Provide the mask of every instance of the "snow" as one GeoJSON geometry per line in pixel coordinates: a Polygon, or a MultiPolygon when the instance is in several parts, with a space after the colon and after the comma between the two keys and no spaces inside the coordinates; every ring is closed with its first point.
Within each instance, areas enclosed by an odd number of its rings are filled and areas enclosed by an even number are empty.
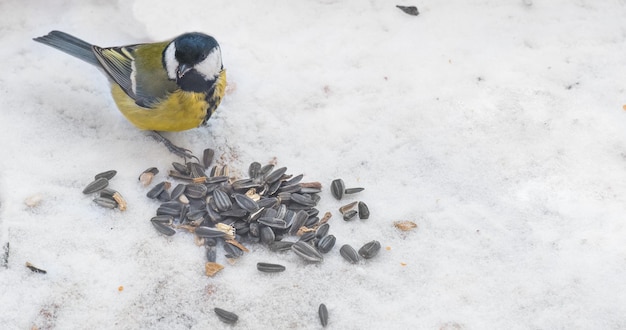
{"type": "Polygon", "coordinates": [[[626,149],[626,94],[621,81],[626,74],[626,34],[623,1],[460,0],[402,3],[383,1],[221,1],[153,2],[61,1],[55,2],[6,0],[0,3],[3,73],[0,77],[0,140],[3,156],[0,165],[0,244],[11,243],[8,264],[0,269],[0,323],[3,329],[51,328],[134,329],[231,328],[215,317],[214,306],[238,313],[237,329],[319,329],[317,309],[321,302],[329,308],[329,329],[617,329],[626,327],[625,267],[626,149]],[[319,210],[332,212],[331,231],[338,243],[321,264],[307,264],[292,253],[275,253],[261,245],[248,245],[251,251],[231,265],[219,254],[225,269],[214,277],[204,275],[204,248],[196,246],[190,233],[164,238],[148,223],[159,203],[148,199],[136,177],[151,165],[162,170],[155,182],[166,179],[165,173],[178,158],[124,120],[111,99],[105,77],[89,65],[31,40],[56,28],[102,46],[163,40],[194,29],[213,35],[220,42],[231,90],[207,127],[168,135],[174,142],[199,154],[207,147],[215,148],[219,161],[230,166],[234,175],[245,174],[249,163],[275,161],[293,174],[305,173],[305,180],[324,183],[319,210]],[[96,173],[111,169],[119,171],[110,184],[129,201],[126,212],[101,208],[80,192],[96,173]],[[343,243],[358,247],[375,238],[384,246],[377,257],[355,265],[347,263],[337,252],[343,243]],[[355,199],[368,203],[371,219],[343,222],[337,208],[355,199]],[[348,187],[366,187],[365,191],[337,202],[329,192],[330,181],[342,177],[348,187]],[[256,262],[276,262],[288,267],[282,274],[258,273],[256,262]],[[415,221],[417,229],[401,233],[392,223],[400,220],[415,221]],[[418,6],[420,16],[408,16],[394,6],[398,4],[418,6]],[[24,267],[26,261],[48,271],[39,275],[24,267]]]}

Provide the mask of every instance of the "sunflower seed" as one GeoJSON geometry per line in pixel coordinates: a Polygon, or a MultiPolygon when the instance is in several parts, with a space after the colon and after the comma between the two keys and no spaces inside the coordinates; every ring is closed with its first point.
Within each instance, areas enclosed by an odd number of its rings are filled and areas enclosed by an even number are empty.
{"type": "Polygon", "coordinates": [[[238,208],[237,209],[233,208],[231,209],[220,213],[222,217],[228,217],[241,218],[245,217],[248,213],[246,210],[238,208]]]}
{"type": "Polygon", "coordinates": [[[275,182],[279,180],[285,173],[287,169],[286,167],[282,167],[275,170],[269,174],[265,177],[265,182],[270,184],[275,182]]]}
{"type": "Polygon", "coordinates": [[[195,229],[195,233],[198,237],[211,238],[220,238],[225,236],[224,232],[218,229],[213,227],[200,226],[195,229]]]}
{"type": "Polygon", "coordinates": [[[380,250],[381,246],[380,242],[375,240],[369,242],[364,245],[359,249],[358,254],[365,259],[368,259],[372,258],[377,255],[380,250]]]}
{"type": "Polygon", "coordinates": [[[318,250],[322,253],[327,253],[334,247],[336,240],[335,236],[333,235],[328,235],[323,237],[317,242],[317,246],[318,250]]]}
{"type": "Polygon", "coordinates": [[[269,273],[273,273],[282,272],[286,270],[286,267],[282,265],[278,264],[266,263],[261,262],[257,263],[257,269],[262,272],[269,273]]]}
{"type": "Polygon", "coordinates": [[[210,184],[222,183],[228,181],[229,177],[227,176],[214,176],[205,179],[205,183],[210,184]]]}
{"type": "Polygon", "coordinates": [[[174,217],[169,215],[159,215],[152,218],[151,221],[156,222],[158,222],[170,225],[173,223],[174,217]]]}
{"type": "Polygon", "coordinates": [[[142,172],[138,179],[142,184],[145,187],[149,185],[152,181],[155,175],[159,173],[159,170],[155,167],[151,167],[142,172]]]}
{"type": "Polygon", "coordinates": [[[300,192],[302,194],[313,194],[320,193],[322,189],[314,188],[301,187],[300,192]]]}
{"type": "Polygon", "coordinates": [[[352,194],[360,192],[364,190],[366,188],[357,187],[359,188],[346,188],[344,191],[345,194],[352,194]]]}
{"type": "Polygon", "coordinates": [[[261,175],[260,174],[262,165],[261,164],[257,162],[252,162],[254,163],[251,163],[248,170],[248,174],[250,178],[254,180],[259,179],[261,175]]]}
{"type": "Polygon", "coordinates": [[[238,318],[238,316],[234,313],[225,310],[217,307],[215,307],[214,310],[220,320],[224,322],[229,324],[233,324],[237,322],[238,318]]]}
{"type": "Polygon", "coordinates": [[[94,200],[94,202],[100,206],[107,208],[113,209],[117,207],[119,205],[118,204],[115,200],[105,197],[96,197],[94,200]]]}
{"type": "Polygon", "coordinates": [[[261,178],[263,178],[267,177],[268,173],[269,173],[273,170],[274,166],[273,164],[268,164],[260,168],[259,175],[260,173],[261,178]]]}
{"type": "Polygon", "coordinates": [[[178,184],[172,191],[170,195],[171,199],[174,200],[178,200],[180,196],[182,196],[185,190],[186,186],[187,185],[182,184],[178,184]]]}
{"type": "Polygon", "coordinates": [[[205,169],[210,167],[210,163],[211,164],[215,153],[213,149],[209,148],[208,148],[203,151],[203,159],[202,157],[203,164],[205,169]]]}
{"type": "Polygon", "coordinates": [[[204,217],[207,213],[206,209],[199,209],[201,210],[196,210],[188,212],[186,216],[188,220],[192,221],[196,221],[204,218],[204,217]]]}
{"type": "Polygon", "coordinates": [[[350,245],[346,244],[344,244],[340,249],[340,253],[342,257],[351,263],[357,263],[359,260],[359,256],[355,250],[350,245]]]}
{"type": "Polygon", "coordinates": [[[354,219],[358,212],[355,210],[350,210],[343,214],[343,220],[345,221],[349,221],[354,219]]]}
{"type": "Polygon", "coordinates": [[[157,220],[158,217],[156,217],[150,220],[155,229],[161,233],[167,236],[171,236],[175,234],[177,232],[165,222],[160,220],[157,220]]]}
{"type": "Polygon", "coordinates": [[[238,190],[245,190],[253,188],[258,188],[259,184],[254,182],[252,179],[241,179],[232,183],[233,189],[238,190]]]}
{"type": "Polygon", "coordinates": [[[258,201],[257,204],[260,208],[270,208],[275,206],[279,203],[279,199],[275,197],[272,197],[268,198],[263,198],[258,201]]]}
{"type": "Polygon", "coordinates": [[[228,258],[232,259],[236,259],[243,255],[243,251],[237,247],[231,244],[225,242],[223,245],[223,249],[224,249],[226,253],[225,256],[228,258]]]}
{"type": "Polygon", "coordinates": [[[190,176],[190,172],[188,167],[185,165],[177,162],[173,162],[172,165],[177,172],[181,174],[186,176],[190,176]]]}
{"type": "Polygon", "coordinates": [[[45,274],[48,272],[44,270],[37,267],[36,267],[29,262],[26,262],[26,267],[30,269],[33,272],[38,273],[45,274]]]}
{"type": "Polygon", "coordinates": [[[117,173],[117,171],[115,170],[111,170],[103,172],[102,172],[95,175],[94,179],[96,180],[100,178],[106,178],[107,180],[111,180],[117,173]]]}
{"type": "Polygon", "coordinates": [[[286,241],[274,241],[269,244],[269,249],[274,252],[281,252],[289,250],[291,250],[291,246],[295,243],[287,241],[286,241]]]}
{"type": "Polygon", "coordinates": [[[167,190],[163,190],[157,197],[156,199],[162,202],[167,202],[171,200],[171,198],[169,193],[167,190]]]}
{"type": "Polygon", "coordinates": [[[199,199],[205,197],[207,194],[207,187],[203,184],[195,183],[191,183],[186,186],[185,190],[185,194],[188,198],[192,198],[199,199]]]}
{"type": "Polygon", "coordinates": [[[308,231],[310,232],[306,232],[300,237],[299,241],[305,242],[309,242],[313,240],[315,237],[315,232],[313,231],[308,231]]]}
{"type": "Polygon", "coordinates": [[[295,176],[284,182],[284,184],[285,186],[299,184],[299,183],[302,179],[304,175],[302,174],[298,174],[300,175],[295,176]]]}
{"type": "Polygon", "coordinates": [[[331,192],[334,197],[338,200],[341,200],[343,196],[345,188],[345,185],[342,179],[336,179],[331,182],[331,192]]]}
{"type": "Polygon", "coordinates": [[[249,212],[253,212],[258,211],[259,207],[256,202],[249,197],[243,194],[241,194],[235,193],[233,197],[238,205],[243,209],[249,212]]]}
{"type": "Polygon", "coordinates": [[[205,174],[204,170],[200,164],[193,162],[188,162],[187,165],[191,177],[196,178],[207,177],[206,172],[205,174]]]}
{"type": "Polygon", "coordinates": [[[161,192],[165,190],[166,181],[162,181],[154,186],[151,190],[148,191],[147,196],[149,198],[154,199],[158,197],[161,192]]]}
{"type": "Polygon", "coordinates": [[[415,6],[408,6],[396,5],[396,7],[403,11],[405,13],[412,16],[418,16],[419,14],[418,8],[415,6]]]}
{"type": "Polygon", "coordinates": [[[311,245],[307,243],[302,241],[298,241],[291,246],[291,249],[298,255],[302,258],[308,261],[313,262],[319,262],[323,261],[323,256],[311,245]]]}
{"type": "Polygon", "coordinates": [[[231,208],[232,207],[232,203],[230,199],[226,193],[221,190],[217,189],[213,191],[213,199],[215,202],[216,206],[219,211],[225,211],[231,208]]]}
{"type": "Polygon", "coordinates": [[[322,325],[324,328],[328,323],[328,311],[326,306],[324,306],[326,305],[322,303],[319,305],[318,312],[319,317],[322,325]]]}
{"type": "Polygon", "coordinates": [[[159,215],[168,215],[173,216],[175,217],[180,215],[181,211],[180,206],[173,207],[164,203],[165,204],[163,204],[157,208],[156,214],[159,215]]]}
{"type": "Polygon", "coordinates": [[[327,223],[323,223],[325,224],[320,225],[315,232],[315,237],[320,238],[321,238],[327,235],[330,227],[331,226],[327,223]]]}
{"type": "Polygon", "coordinates": [[[260,228],[260,236],[261,242],[265,244],[269,244],[272,242],[276,240],[275,234],[271,228],[266,226],[264,226],[260,228]]]}
{"type": "Polygon", "coordinates": [[[300,185],[298,184],[294,184],[292,185],[285,185],[281,186],[278,190],[278,192],[292,193],[296,193],[301,191],[302,189],[300,185]]]}
{"type": "Polygon", "coordinates": [[[273,228],[281,229],[285,229],[286,227],[286,222],[283,220],[278,218],[266,217],[262,217],[258,219],[259,223],[267,226],[273,228]]]}
{"type": "Polygon", "coordinates": [[[312,207],[316,205],[315,201],[309,197],[305,195],[300,194],[296,193],[292,193],[291,196],[290,200],[299,204],[312,207]]]}
{"type": "Polygon", "coordinates": [[[107,187],[109,183],[108,179],[107,179],[103,177],[95,180],[86,186],[83,191],[84,194],[89,194],[97,192],[107,187]]]}
{"type": "Polygon", "coordinates": [[[217,250],[215,246],[207,246],[206,253],[206,257],[208,262],[215,262],[217,257],[217,250]]]}

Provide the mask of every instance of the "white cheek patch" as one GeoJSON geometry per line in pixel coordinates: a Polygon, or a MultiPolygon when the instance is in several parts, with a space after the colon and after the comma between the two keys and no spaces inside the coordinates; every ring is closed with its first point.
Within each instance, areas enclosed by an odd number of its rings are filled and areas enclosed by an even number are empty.
{"type": "Polygon", "coordinates": [[[195,70],[205,76],[205,78],[212,79],[218,76],[222,69],[222,65],[221,52],[219,47],[216,47],[203,61],[194,66],[195,70]]]}
{"type": "Polygon", "coordinates": [[[176,47],[173,41],[166,49],[164,53],[164,61],[169,79],[173,80],[177,80],[177,69],[180,63],[175,59],[176,47]]]}

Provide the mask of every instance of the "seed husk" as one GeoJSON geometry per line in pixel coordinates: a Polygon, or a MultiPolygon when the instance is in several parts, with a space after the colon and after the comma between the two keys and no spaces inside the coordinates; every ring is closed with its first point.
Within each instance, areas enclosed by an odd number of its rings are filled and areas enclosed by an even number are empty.
{"type": "Polygon", "coordinates": [[[40,268],[36,267],[32,264],[30,262],[26,262],[26,267],[28,268],[33,272],[38,273],[45,274],[48,272],[40,268]]]}
{"type": "Polygon", "coordinates": [[[269,263],[260,262],[258,263],[257,264],[257,269],[262,272],[269,273],[273,273],[282,272],[286,270],[286,267],[282,265],[269,263]]]}
{"type": "Polygon", "coordinates": [[[355,201],[345,205],[339,208],[340,213],[343,214],[344,214],[349,211],[353,209],[358,203],[359,202],[355,201]]]}
{"type": "Polygon", "coordinates": [[[117,171],[115,170],[110,170],[106,171],[96,174],[94,178],[96,180],[100,178],[106,178],[107,180],[111,180],[117,173],[117,171]]]}
{"type": "Polygon", "coordinates": [[[395,221],[394,224],[395,227],[403,231],[409,231],[417,227],[417,224],[411,221],[395,221]]]}
{"type": "Polygon", "coordinates": [[[372,258],[377,255],[380,250],[381,246],[380,242],[376,240],[372,240],[364,245],[359,249],[358,254],[365,259],[369,259],[372,258]]]}
{"type": "Polygon", "coordinates": [[[118,205],[116,201],[112,199],[105,197],[96,197],[94,200],[94,202],[100,206],[107,208],[113,209],[117,207],[118,205]]]}
{"type": "Polygon", "coordinates": [[[322,237],[317,243],[317,249],[322,253],[328,253],[334,246],[336,242],[336,238],[333,234],[322,237]]]}
{"type": "Polygon", "coordinates": [[[368,219],[370,215],[369,209],[367,205],[364,202],[360,201],[358,203],[358,214],[360,219],[368,219]]]}
{"type": "Polygon", "coordinates": [[[318,312],[319,317],[322,325],[324,328],[328,323],[328,311],[326,306],[324,306],[326,305],[322,303],[319,305],[318,312]]]}
{"type": "Polygon", "coordinates": [[[350,210],[343,214],[343,219],[344,221],[348,221],[353,220],[356,216],[358,212],[355,210],[350,210]]]}
{"type": "Polygon", "coordinates": [[[220,320],[224,322],[229,324],[233,324],[237,322],[238,318],[238,316],[234,313],[225,310],[217,307],[215,307],[214,310],[220,320]]]}
{"type": "Polygon", "coordinates": [[[154,186],[153,188],[148,191],[147,196],[149,198],[154,199],[158,197],[161,192],[165,190],[166,182],[167,181],[162,181],[154,186]]]}
{"type": "Polygon", "coordinates": [[[311,262],[323,262],[323,256],[313,246],[308,243],[302,241],[298,241],[291,246],[291,249],[298,255],[304,259],[311,262]]]}
{"type": "Polygon", "coordinates": [[[195,229],[195,234],[200,237],[209,238],[220,238],[225,236],[224,232],[218,229],[213,227],[200,226],[195,229]]]}
{"type": "Polygon", "coordinates": [[[405,13],[412,16],[418,16],[419,14],[418,8],[415,6],[408,6],[396,5],[396,7],[403,11],[405,13]]]}
{"type": "Polygon", "coordinates": [[[364,190],[366,188],[357,187],[359,188],[346,188],[344,191],[345,194],[352,194],[360,192],[364,190]]]}
{"type": "Polygon", "coordinates": [[[205,264],[205,271],[206,275],[211,277],[213,276],[224,268],[225,267],[215,262],[208,262],[206,263],[205,264]]]}
{"type": "Polygon", "coordinates": [[[351,263],[357,263],[359,260],[359,256],[355,250],[348,244],[344,244],[340,249],[340,253],[343,258],[351,263]]]}
{"type": "Polygon", "coordinates": [[[152,181],[152,180],[159,172],[159,170],[155,167],[151,167],[142,172],[138,179],[144,187],[149,186],[152,181]]]}
{"type": "Polygon", "coordinates": [[[345,185],[342,179],[336,179],[331,182],[331,192],[334,197],[338,200],[341,200],[343,196],[345,188],[345,185]]]}
{"type": "Polygon", "coordinates": [[[213,149],[209,148],[208,148],[203,151],[203,155],[202,159],[203,163],[205,169],[208,169],[212,163],[215,152],[213,149]]]}
{"type": "Polygon", "coordinates": [[[319,224],[322,225],[328,222],[332,216],[333,215],[329,212],[325,212],[324,216],[319,220],[319,224]]]}
{"type": "Polygon", "coordinates": [[[127,208],[127,204],[126,202],[119,192],[115,192],[112,196],[112,198],[116,201],[120,211],[125,211],[127,208]]]}
{"type": "Polygon", "coordinates": [[[97,192],[107,187],[109,183],[108,179],[102,177],[95,180],[86,186],[83,191],[84,194],[89,194],[97,192]]]}

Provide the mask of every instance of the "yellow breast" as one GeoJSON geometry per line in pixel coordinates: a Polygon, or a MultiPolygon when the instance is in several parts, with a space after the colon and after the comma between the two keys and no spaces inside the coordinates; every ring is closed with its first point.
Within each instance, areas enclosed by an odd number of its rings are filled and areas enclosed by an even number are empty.
{"type": "Polygon", "coordinates": [[[126,94],[117,84],[112,84],[112,92],[113,98],[122,114],[135,126],[143,130],[170,131],[181,131],[195,128],[201,125],[205,119],[207,112],[213,113],[219,105],[224,94],[226,82],[225,71],[222,71],[216,83],[213,95],[207,99],[204,93],[185,92],[178,90],[168,95],[168,97],[151,108],[146,108],[138,106],[133,99],[126,94]]]}

